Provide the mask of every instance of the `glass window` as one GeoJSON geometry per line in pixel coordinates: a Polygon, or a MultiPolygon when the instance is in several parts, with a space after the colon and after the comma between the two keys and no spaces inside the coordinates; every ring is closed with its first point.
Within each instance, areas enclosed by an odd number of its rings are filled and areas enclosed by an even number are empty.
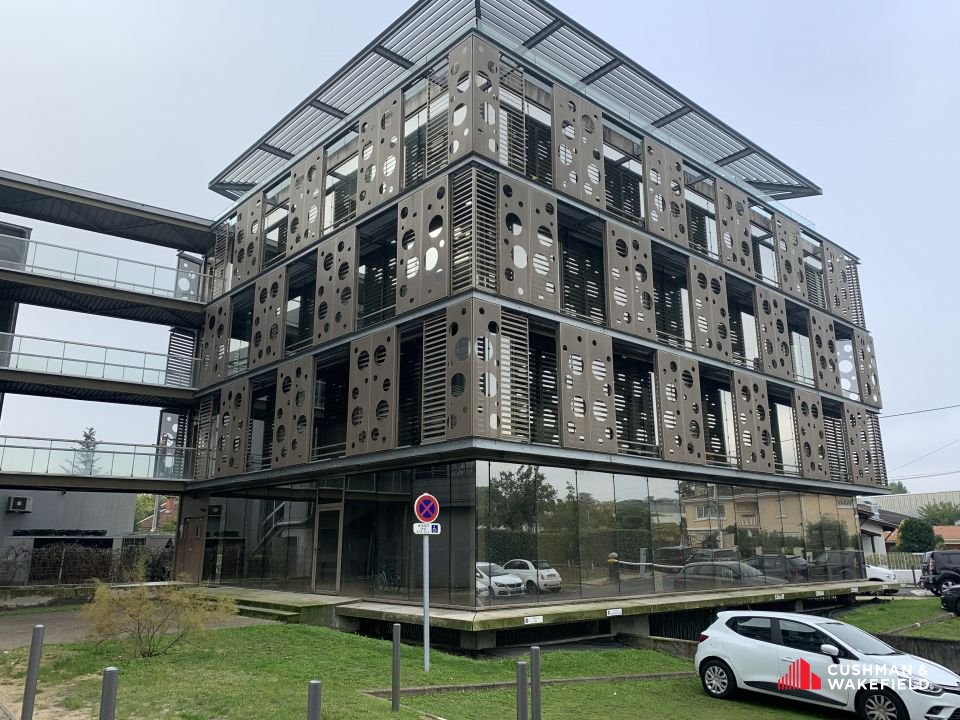
{"type": "Polygon", "coordinates": [[[772,623],[771,618],[765,617],[735,617],[727,622],[727,626],[739,635],[755,640],[766,642],[773,642],[772,623]]]}
{"type": "Polygon", "coordinates": [[[587,597],[605,597],[617,595],[619,588],[616,568],[609,562],[612,553],[616,553],[616,519],[613,475],[607,473],[581,471],[577,472],[579,546],[582,596],[587,597]]]}
{"type": "Polygon", "coordinates": [[[614,480],[615,484],[616,562],[615,567],[619,584],[620,595],[634,595],[653,593],[653,574],[651,550],[650,503],[647,478],[630,475],[615,475],[614,480]]]}
{"type": "MultiPolygon", "coordinates": [[[[835,622],[825,624],[824,629],[835,636],[853,650],[868,655],[896,655],[901,653],[860,629],[844,623],[835,622]]],[[[836,644],[829,640],[830,644],[836,644]]]]}
{"type": "Polygon", "coordinates": [[[806,652],[821,653],[821,644],[834,644],[833,640],[823,633],[811,626],[796,621],[779,619],[779,623],[781,638],[781,642],[784,646],[806,652]]]}

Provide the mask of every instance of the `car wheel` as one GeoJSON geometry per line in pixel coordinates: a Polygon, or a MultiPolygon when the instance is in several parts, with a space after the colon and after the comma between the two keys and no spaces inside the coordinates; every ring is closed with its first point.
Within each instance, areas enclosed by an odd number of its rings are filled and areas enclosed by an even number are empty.
{"type": "Polygon", "coordinates": [[[937,585],[937,589],[936,594],[941,596],[943,592],[949,588],[956,586],[957,584],[956,580],[952,579],[944,579],[937,585]]]}
{"type": "Polygon", "coordinates": [[[526,592],[529,594],[536,594],[538,591],[538,587],[536,583],[532,580],[528,580],[526,584],[526,592]]]}
{"type": "Polygon", "coordinates": [[[706,693],[710,696],[717,699],[728,699],[734,695],[737,688],[735,678],[732,671],[728,665],[719,659],[708,659],[702,663],[700,670],[701,682],[706,693]]]}
{"type": "Polygon", "coordinates": [[[909,716],[903,703],[897,695],[887,689],[877,689],[864,691],[857,699],[856,703],[858,716],[863,720],[908,720],[909,716]]]}

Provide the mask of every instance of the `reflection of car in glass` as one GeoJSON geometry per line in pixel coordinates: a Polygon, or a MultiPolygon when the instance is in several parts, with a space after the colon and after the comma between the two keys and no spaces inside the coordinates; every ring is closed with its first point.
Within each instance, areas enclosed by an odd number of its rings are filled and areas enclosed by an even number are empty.
{"type": "Polygon", "coordinates": [[[504,569],[510,573],[517,576],[523,581],[526,592],[533,593],[539,590],[544,591],[559,592],[562,587],[562,579],[558,572],[546,561],[532,561],[520,559],[514,559],[504,564],[504,569]]]}
{"type": "Polygon", "coordinates": [[[920,586],[928,589],[936,595],[940,595],[946,589],[960,584],[960,551],[929,551],[923,555],[921,567],[921,576],[918,582],[920,586]]]}
{"type": "Polygon", "coordinates": [[[853,550],[838,550],[824,552],[808,566],[809,579],[814,580],[844,580],[865,579],[864,570],[865,564],[862,552],[853,550]]]}
{"type": "Polygon", "coordinates": [[[727,699],[740,689],[855,712],[864,720],[944,720],[960,716],[960,677],[943,666],[898,651],[858,628],[829,618],[789,613],[744,611],[719,611],[717,620],[700,635],[694,662],[705,692],[713,698],[727,699]]]}
{"type": "Polygon", "coordinates": [[[744,562],[767,576],[779,578],[791,582],[801,582],[808,578],[808,562],[801,556],[780,554],[763,554],[749,558],[744,562]]]}
{"type": "Polygon", "coordinates": [[[476,600],[481,603],[490,597],[491,590],[485,575],[475,568],[476,577],[475,586],[476,600]]]}
{"type": "Polygon", "coordinates": [[[477,581],[487,586],[492,597],[499,597],[521,595],[524,591],[523,581],[518,577],[509,573],[502,567],[494,563],[478,562],[476,568],[479,577],[477,581]]]}
{"type": "Polygon", "coordinates": [[[720,549],[702,548],[694,551],[685,562],[698,562],[740,561],[741,557],[739,552],[735,549],[720,549]]]}
{"type": "Polygon", "coordinates": [[[674,590],[705,590],[730,587],[768,585],[780,585],[785,584],[783,580],[769,577],[745,563],[733,561],[707,562],[689,563],[680,570],[674,578],[674,590]]]}

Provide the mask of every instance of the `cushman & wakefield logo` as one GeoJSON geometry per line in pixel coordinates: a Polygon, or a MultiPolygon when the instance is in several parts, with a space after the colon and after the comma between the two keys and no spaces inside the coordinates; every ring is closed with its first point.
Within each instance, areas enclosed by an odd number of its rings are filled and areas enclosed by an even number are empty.
{"type": "MultiPolygon", "coordinates": [[[[927,679],[927,669],[922,665],[916,668],[907,665],[899,666],[863,666],[839,664],[834,663],[828,667],[828,685],[830,690],[853,689],[852,690],[886,688],[897,690],[908,689],[926,691],[936,687],[927,679]]],[[[812,671],[811,666],[802,657],[792,663],[785,674],[778,680],[777,689],[781,691],[801,690],[808,691],[822,690],[822,678],[812,671]]]]}
{"type": "Polygon", "coordinates": [[[813,673],[808,662],[801,658],[799,658],[790,665],[787,672],[779,680],[777,686],[778,690],[820,690],[822,686],[821,678],[817,674],[813,673]]]}

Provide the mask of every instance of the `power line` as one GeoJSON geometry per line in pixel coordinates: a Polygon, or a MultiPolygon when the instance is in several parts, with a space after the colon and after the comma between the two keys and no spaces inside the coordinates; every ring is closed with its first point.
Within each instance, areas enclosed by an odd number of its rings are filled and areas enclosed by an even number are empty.
{"type": "Polygon", "coordinates": [[[893,469],[895,471],[928,457],[940,451],[958,443],[960,443],[960,436],[950,442],[927,453],[913,459],[893,469]]]}
{"type": "Polygon", "coordinates": [[[946,476],[960,474],[960,469],[952,470],[905,476],[897,476],[888,478],[889,481],[897,481],[921,479],[946,476]]]}
{"type": "Polygon", "coordinates": [[[911,411],[893,414],[881,414],[880,419],[887,419],[918,414],[933,412],[957,408],[960,408],[960,404],[951,405],[911,411]]]}

